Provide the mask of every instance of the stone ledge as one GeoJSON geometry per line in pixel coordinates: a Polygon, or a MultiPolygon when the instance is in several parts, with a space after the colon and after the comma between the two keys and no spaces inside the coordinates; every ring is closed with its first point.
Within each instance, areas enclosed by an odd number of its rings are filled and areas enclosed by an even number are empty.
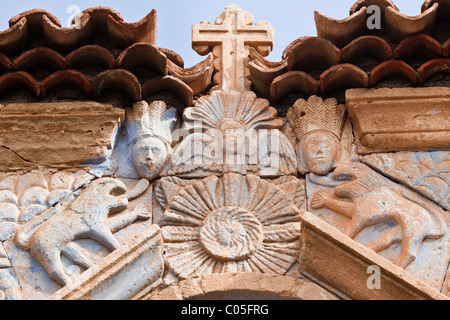
{"type": "Polygon", "coordinates": [[[368,154],[376,152],[383,152],[409,150],[420,151],[449,150],[450,142],[450,88],[432,87],[434,88],[353,89],[346,91],[346,106],[354,127],[358,154],[368,154]]]}
{"type": "Polygon", "coordinates": [[[319,280],[332,287],[337,288],[351,299],[362,300],[448,300],[448,298],[426,284],[422,282],[384,258],[361,244],[354,241],[312,214],[307,212],[302,216],[301,247],[299,262],[301,272],[319,280]],[[374,273],[367,272],[372,265],[380,268],[380,289],[369,289],[367,285],[369,277],[374,273]]]}

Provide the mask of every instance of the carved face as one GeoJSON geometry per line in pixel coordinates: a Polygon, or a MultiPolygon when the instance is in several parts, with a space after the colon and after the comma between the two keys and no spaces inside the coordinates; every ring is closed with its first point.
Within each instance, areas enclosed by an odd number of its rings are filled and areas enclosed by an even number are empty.
{"type": "Polygon", "coordinates": [[[323,132],[316,132],[318,133],[313,133],[305,137],[300,144],[300,154],[302,155],[304,163],[309,170],[316,174],[321,175],[327,174],[331,169],[338,155],[338,147],[336,139],[330,134],[323,132]]]}
{"type": "Polygon", "coordinates": [[[140,140],[135,143],[133,147],[133,162],[136,170],[140,177],[148,179],[153,179],[160,173],[164,166],[168,155],[168,151],[166,146],[164,142],[157,138],[153,137],[149,137],[140,140]]]}

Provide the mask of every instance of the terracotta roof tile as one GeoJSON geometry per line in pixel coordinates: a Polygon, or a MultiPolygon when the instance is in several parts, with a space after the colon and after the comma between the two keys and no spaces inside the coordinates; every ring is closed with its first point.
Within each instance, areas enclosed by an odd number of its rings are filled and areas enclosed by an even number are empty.
{"type": "Polygon", "coordinates": [[[40,86],[36,79],[26,72],[22,71],[18,71],[12,72],[7,73],[0,77],[0,97],[7,93],[16,89],[23,88],[27,89],[33,96],[38,97],[40,94],[40,86]]]}
{"type": "Polygon", "coordinates": [[[323,95],[327,95],[336,91],[344,90],[350,88],[369,87],[369,78],[366,72],[355,66],[351,64],[340,64],[332,67],[327,70],[321,75],[320,80],[320,90],[323,95]]]}
{"type": "Polygon", "coordinates": [[[63,69],[67,67],[67,62],[66,58],[54,50],[49,48],[43,47],[38,47],[25,52],[20,56],[14,60],[13,65],[13,69],[18,70],[29,71],[37,67],[43,68],[47,68],[55,70],[63,69]]]}
{"type": "Polygon", "coordinates": [[[0,52],[0,72],[5,73],[9,71],[13,68],[13,65],[9,58],[4,54],[0,52]]]}
{"type": "Polygon", "coordinates": [[[363,7],[362,8],[345,19],[337,20],[326,16],[316,11],[315,12],[315,18],[317,31],[317,35],[321,38],[327,39],[339,47],[343,47],[344,46],[354,39],[364,34],[366,26],[367,16],[367,8],[363,7]]]}
{"type": "Polygon", "coordinates": [[[149,43],[136,43],[123,51],[117,59],[117,65],[124,69],[130,70],[136,67],[148,67],[162,76],[167,75],[168,71],[167,66],[167,57],[155,46],[149,43]]]}
{"type": "Polygon", "coordinates": [[[185,69],[181,68],[170,60],[167,61],[168,65],[168,73],[173,76],[179,79],[191,88],[193,95],[199,94],[205,91],[210,85],[212,81],[212,77],[214,69],[214,64],[213,56],[209,55],[207,58],[196,65],[190,68],[185,69]]]}
{"type": "Polygon", "coordinates": [[[373,57],[381,61],[385,61],[391,58],[392,54],[392,50],[388,43],[383,39],[379,37],[367,35],[366,36],[362,36],[356,39],[351,42],[345,47],[341,50],[342,56],[342,61],[348,63],[355,63],[358,59],[362,57],[369,56],[373,57]]]}
{"type": "Polygon", "coordinates": [[[302,94],[308,96],[313,95],[317,95],[319,91],[319,87],[318,82],[305,72],[299,71],[290,71],[282,75],[281,75],[274,79],[270,86],[270,99],[273,104],[277,104],[283,97],[290,93],[295,93],[302,94]]]}
{"type": "Polygon", "coordinates": [[[286,50],[284,55],[286,56],[287,67],[289,71],[299,70],[300,71],[325,70],[334,65],[338,64],[341,59],[341,53],[339,49],[329,41],[325,39],[317,37],[304,37],[295,41],[295,43],[286,50]]]}
{"type": "Polygon", "coordinates": [[[95,64],[104,66],[106,68],[114,68],[116,65],[116,61],[113,55],[106,49],[98,45],[87,45],[74,50],[66,56],[67,62],[69,67],[74,68],[89,65],[95,64]]]}
{"type": "Polygon", "coordinates": [[[442,56],[443,54],[443,48],[440,43],[431,37],[427,35],[423,34],[417,34],[409,37],[402,41],[396,48],[393,55],[394,58],[406,61],[410,60],[413,57],[418,55],[421,56],[426,56],[430,59],[442,56]]]}
{"type": "Polygon", "coordinates": [[[138,80],[134,74],[126,70],[122,69],[114,69],[102,72],[95,77],[92,82],[92,90],[93,94],[97,97],[101,96],[103,91],[107,89],[114,89],[118,91],[123,92],[134,102],[141,100],[141,88],[140,84],[138,80]]]}
{"type": "Polygon", "coordinates": [[[434,5],[419,15],[411,17],[401,13],[395,10],[391,7],[387,7],[385,12],[386,24],[386,32],[391,39],[396,42],[399,42],[412,35],[421,33],[428,34],[432,34],[436,17],[437,12],[438,4],[434,4],[434,5]]]}
{"type": "Polygon", "coordinates": [[[432,7],[435,3],[439,4],[437,16],[438,21],[439,20],[445,20],[450,21],[450,1],[448,0],[425,0],[425,1],[422,6],[421,11],[423,12],[427,10],[432,7]]]}
{"type": "Polygon", "coordinates": [[[60,70],[52,74],[43,80],[41,84],[41,93],[42,97],[45,97],[51,89],[63,85],[71,85],[76,87],[83,92],[86,97],[89,97],[91,92],[91,85],[89,81],[85,75],[75,70],[67,69],[69,70],[60,70]]]}
{"type": "Polygon", "coordinates": [[[144,99],[156,93],[163,91],[169,91],[174,92],[185,106],[193,106],[193,92],[191,88],[181,80],[175,77],[171,76],[163,76],[165,77],[153,78],[145,82],[142,86],[142,98],[144,99]]]}
{"type": "Polygon", "coordinates": [[[134,43],[147,42],[152,44],[156,44],[156,11],[154,10],[141,20],[137,22],[133,23],[127,23],[116,19],[112,16],[108,15],[106,20],[108,28],[108,33],[111,40],[115,46],[123,48],[129,46],[134,43]]]}
{"type": "Polygon", "coordinates": [[[450,56],[450,39],[448,40],[447,40],[443,46],[443,56],[446,57],[450,56]]]}
{"type": "Polygon", "coordinates": [[[389,78],[398,77],[402,78],[410,82],[413,86],[417,85],[417,75],[414,69],[410,66],[404,62],[400,60],[389,60],[382,63],[372,70],[370,74],[370,86],[373,86],[381,81],[389,78]]]}
{"type": "Polygon", "coordinates": [[[423,85],[426,81],[434,75],[441,72],[450,72],[450,59],[448,58],[441,58],[437,59],[434,59],[427,62],[420,67],[418,71],[418,81],[419,85],[423,85]]]}
{"type": "Polygon", "coordinates": [[[8,29],[4,31],[0,31],[0,51],[6,54],[14,53],[20,50],[26,43],[28,35],[28,28],[27,19],[24,17],[8,29]]]}
{"type": "Polygon", "coordinates": [[[42,18],[44,15],[57,26],[61,27],[61,24],[57,17],[51,13],[45,10],[41,9],[34,9],[19,14],[15,16],[9,20],[9,26],[10,28],[19,22],[22,18],[26,18],[28,28],[31,35],[42,34],[42,18]]]}
{"type": "Polygon", "coordinates": [[[358,11],[363,7],[368,7],[374,5],[380,7],[383,11],[389,6],[393,8],[394,10],[399,11],[399,10],[391,0],[359,0],[351,7],[350,11],[350,15],[358,11]]]}

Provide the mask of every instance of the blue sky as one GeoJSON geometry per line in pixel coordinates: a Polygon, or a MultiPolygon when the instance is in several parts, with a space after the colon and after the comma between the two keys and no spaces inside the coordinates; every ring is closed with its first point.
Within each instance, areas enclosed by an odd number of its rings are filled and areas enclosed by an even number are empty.
{"type": "MultiPolygon", "coordinates": [[[[3,6],[0,15],[0,30],[8,29],[8,20],[17,14],[38,7],[47,10],[54,14],[64,27],[71,14],[68,10],[69,6],[77,5],[81,10],[100,5],[113,8],[121,14],[126,22],[133,22],[141,20],[153,9],[157,10],[158,27],[157,36],[157,45],[174,51],[181,55],[185,62],[185,67],[190,67],[204,59],[191,49],[191,26],[205,20],[213,23],[217,17],[224,9],[226,5],[234,3],[253,14],[255,22],[262,20],[268,20],[275,30],[274,51],[267,58],[272,61],[279,61],[284,50],[289,43],[301,36],[315,36],[316,32],[314,20],[314,11],[316,10],[328,16],[338,19],[342,19],[348,16],[349,10],[356,0],[283,0],[272,1],[252,0],[115,0],[104,1],[84,0],[39,0],[20,0],[18,1],[9,1],[7,6],[3,6]]],[[[423,0],[393,0],[402,13],[413,16],[420,14],[420,10],[423,0]]]]}

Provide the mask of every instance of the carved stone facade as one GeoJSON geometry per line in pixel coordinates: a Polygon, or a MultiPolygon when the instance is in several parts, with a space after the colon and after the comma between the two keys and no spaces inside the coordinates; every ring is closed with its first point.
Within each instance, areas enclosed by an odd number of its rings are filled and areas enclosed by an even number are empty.
{"type": "Polygon", "coordinates": [[[135,23],[127,23],[112,9],[101,7],[87,9],[79,15],[80,28],[64,29],[53,15],[43,10],[26,11],[10,20],[10,28],[0,34],[0,201],[0,300],[171,299],[450,299],[450,162],[449,1],[425,1],[421,16],[405,18],[391,1],[358,1],[351,9],[351,16],[341,22],[316,13],[318,37],[300,37],[287,47],[279,63],[264,59],[272,50],[274,31],[267,21],[254,23],[252,15],[235,5],[227,6],[214,23],[203,22],[193,27],[192,46],[200,55],[212,54],[196,66],[186,69],[180,55],[156,45],[156,11],[135,23]],[[373,34],[366,26],[368,5],[380,5],[382,29],[373,34]]]}

